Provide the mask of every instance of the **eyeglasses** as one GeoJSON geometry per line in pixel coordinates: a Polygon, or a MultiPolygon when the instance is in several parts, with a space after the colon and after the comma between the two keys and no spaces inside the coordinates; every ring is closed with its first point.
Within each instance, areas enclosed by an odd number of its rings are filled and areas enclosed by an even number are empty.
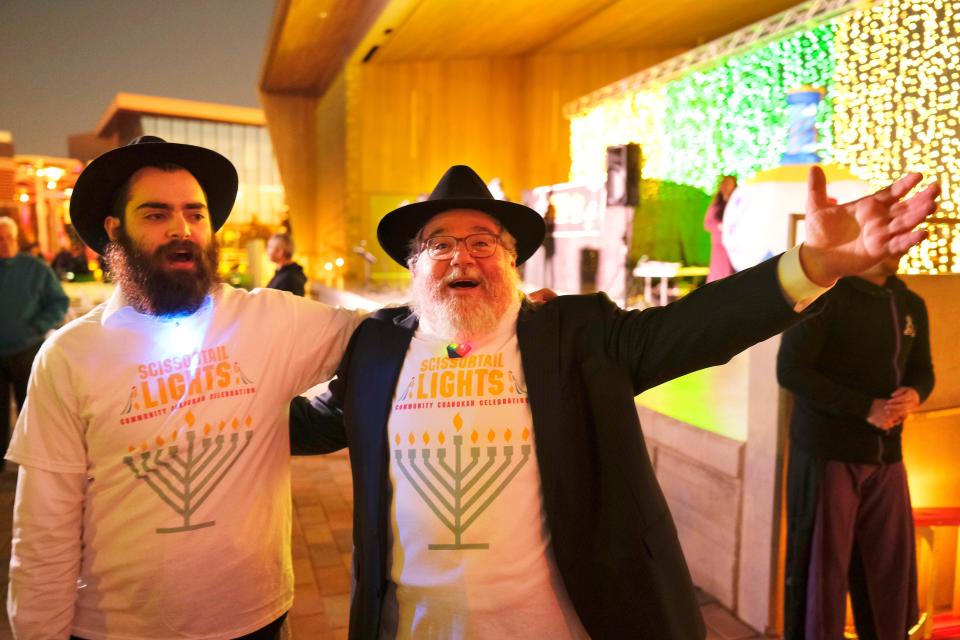
{"type": "Polygon", "coordinates": [[[489,233],[476,233],[461,238],[450,236],[433,236],[425,240],[422,244],[422,249],[425,248],[428,256],[435,260],[447,260],[452,259],[458,245],[462,240],[470,256],[476,258],[482,258],[492,256],[499,243],[500,236],[489,233]]]}

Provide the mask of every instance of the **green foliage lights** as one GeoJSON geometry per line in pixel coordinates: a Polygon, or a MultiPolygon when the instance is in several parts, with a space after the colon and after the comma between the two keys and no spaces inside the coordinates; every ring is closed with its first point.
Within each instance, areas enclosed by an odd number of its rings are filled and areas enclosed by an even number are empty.
{"type": "Polygon", "coordinates": [[[786,96],[789,91],[804,85],[820,87],[827,91],[818,114],[818,135],[824,161],[828,160],[832,142],[831,119],[831,91],[833,71],[833,43],[836,26],[825,24],[730,59],[708,70],[690,73],[666,85],[662,140],[637,140],[642,144],[662,145],[670,150],[662,178],[678,183],[694,185],[709,192],[714,189],[719,176],[732,172],[744,179],[760,170],[777,166],[787,140],[786,96]]]}

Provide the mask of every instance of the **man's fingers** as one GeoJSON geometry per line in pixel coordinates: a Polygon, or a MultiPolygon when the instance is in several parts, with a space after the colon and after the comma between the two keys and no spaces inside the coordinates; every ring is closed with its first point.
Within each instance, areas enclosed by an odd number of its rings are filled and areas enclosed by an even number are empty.
{"type": "Polygon", "coordinates": [[[927,230],[917,230],[907,233],[899,234],[890,239],[887,243],[887,249],[890,255],[895,255],[899,256],[904,254],[913,246],[923,241],[928,235],[927,230]]]}
{"type": "Polygon", "coordinates": [[[537,303],[545,303],[559,296],[550,288],[543,288],[529,294],[530,300],[537,303]]]}
{"type": "Polygon", "coordinates": [[[895,233],[912,228],[923,222],[925,218],[934,213],[938,207],[937,199],[942,189],[938,183],[931,183],[926,189],[906,200],[895,204],[890,209],[890,214],[892,218],[890,230],[895,233]]]}
{"type": "Polygon", "coordinates": [[[808,178],[807,211],[811,212],[828,205],[829,201],[826,191],[826,179],[823,170],[818,166],[812,166],[809,171],[808,178]]]}
{"type": "Polygon", "coordinates": [[[918,173],[908,173],[887,187],[873,194],[886,203],[890,204],[902,198],[914,188],[922,180],[922,174],[918,173]]]}

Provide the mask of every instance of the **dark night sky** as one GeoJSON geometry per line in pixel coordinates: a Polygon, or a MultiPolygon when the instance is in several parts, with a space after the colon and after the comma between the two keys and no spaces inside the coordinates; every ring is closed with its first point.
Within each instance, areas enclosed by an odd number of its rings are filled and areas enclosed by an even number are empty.
{"type": "Polygon", "coordinates": [[[93,130],[116,93],[120,91],[254,107],[258,107],[257,85],[275,0],[0,0],[0,130],[11,130],[16,154],[66,155],[68,135],[93,130]]]}

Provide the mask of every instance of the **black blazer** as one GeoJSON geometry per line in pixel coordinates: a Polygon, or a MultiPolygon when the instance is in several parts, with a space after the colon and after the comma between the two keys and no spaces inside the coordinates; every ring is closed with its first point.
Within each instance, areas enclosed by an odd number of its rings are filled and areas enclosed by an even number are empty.
{"type": "MultiPolygon", "coordinates": [[[[622,311],[603,294],[560,297],[544,305],[524,304],[518,318],[517,333],[532,414],[545,511],[557,564],[575,609],[592,638],[631,638],[652,640],[704,638],[705,629],[674,524],[647,453],[633,397],[641,391],[700,368],[723,363],[742,350],[783,330],[798,318],[780,289],[775,258],[758,266],[703,287],[671,305],[639,311],[622,311]]],[[[386,561],[391,491],[388,475],[387,424],[401,366],[418,321],[406,307],[378,311],[356,329],[329,393],[310,403],[300,397],[291,406],[291,440],[294,453],[323,453],[349,446],[354,492],[354,590],[350,620],[350,638],[377,638],[382,600],[389,573],[386,561]]]]}

